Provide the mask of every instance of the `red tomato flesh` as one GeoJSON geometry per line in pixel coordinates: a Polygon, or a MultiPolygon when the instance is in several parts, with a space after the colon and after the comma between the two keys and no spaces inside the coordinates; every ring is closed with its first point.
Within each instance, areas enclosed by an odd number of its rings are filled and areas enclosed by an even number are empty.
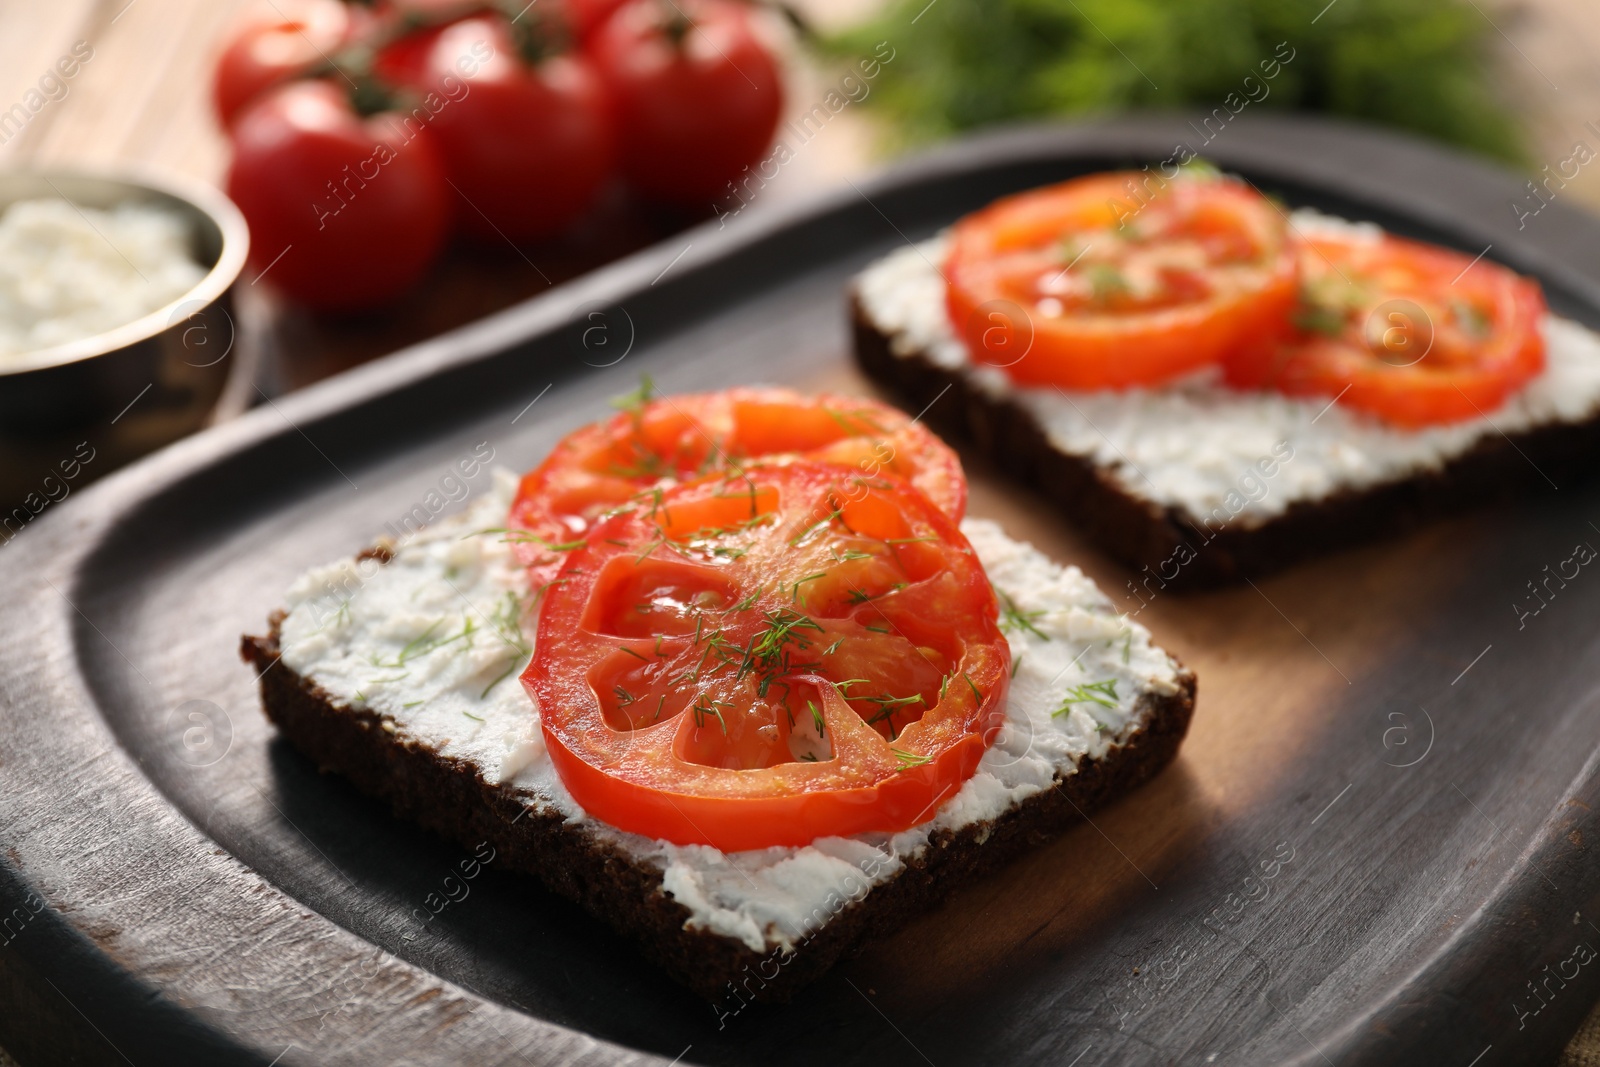
{"type": "Polygon", "coordinates": [[[866,476],[852,467],[798,460],[676,483],[596,523],[584,545],[568,553],[540,614],[538,647],[523,679],[540,712],[545,742],[563,782],[586,812],[620,829],[679,843],[703,843],[728,851],[808,843],[822,836],[903,830],[924,820],[968,778],[1003,721],[1010,660],[993,592],[975,554],[950,516],[894,475],[866,476]]]}
{"type": "Polygon", "coordinates": [[[559,563],[561,546],[584,536],[598,516],[672,482],[736,468],[752,461],[801,457],[854,467],[858,474],[890,473],[904,478],[957,521],[965,511],[966,484],[958,456],[924,426],[894,408],[866,399],[825,394],[812,396],[777,388],[741,388],[710,394],[672,396],[651,400],[567,436],[538,468],[524,477],[511,512],[511,526],[522,532],[519,553],[534,572],[536,587],[551,579],[559,563]]]}
{"type": "Polygon", "coordinates": [[[1496,264],[1447,249],[1388,235],[1379,237],[1318,235],[1301,243],[1302,292],[1296,313],[1285,329],[1265,334],[1231,354],[1226,366],[1229,382],[1243,388],[1273,388],[1294,396],[1325,395],[1398,426],[1412,428],[1479,417],[1493,411],[1544,368],[1544,343],[1540,327],[1547,308],[1538,284],[1496,264]]]}
{"type": "Polygon", "coordinates": [[[999,367],[1017,382],[1077,389],[1103,389],[1155,384],[1219,361],[1254,332],[1272,328],[1287,315],[1296,294],[1297,264],[1284,219],[1275,207],[1244,183],[1220,177],[1184,174],[1168,181],[1142,171],[1098,174],[1005,198],[955,224],[945,269],[951,324],[967,341],[975,361],[999,367]]]}

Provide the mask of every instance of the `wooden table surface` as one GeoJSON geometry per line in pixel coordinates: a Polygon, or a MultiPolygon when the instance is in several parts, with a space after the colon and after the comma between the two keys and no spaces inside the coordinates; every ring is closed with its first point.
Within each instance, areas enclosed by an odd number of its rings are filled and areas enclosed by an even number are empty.
{"type": "MultiPolygon", "coordinates": [[[[212,60],[220,38],[247,0],[0,0],[0,113],[26,98],[58,59],[83,41],[93,52],[57,99],[48,100],[14,135],[0,129],[0,167],[34,164],[140,164],[217,182],[226,167],[226,145],[209,111],[207,94],[212,60]]],[[[651,216],[617,203],[579,238],[534,249],[454,248],[414,301],[383,313],[342,321],[319,319],[283,306],[269,293],[249,288],[242,303],[241,365],[227,403],[234,412],[252,402],[257,383],[274,392],[291,389],[492,311],[666,235],[689,220],[651,216]]],[[[1600,149],[1600,14],[1592,0],[1481,0],[1480,9],[1491,23],[1506,96],[1525,113],[1535,165],[1567,159],[1577,141],[1600,149]]],[[[776,198],[803,194],[871,168],[872,120],[854,110],[845,112],[800,153],[763,195],[776,198]]],[[[879,0],[809,0],[800,6],[825,26],[848,20],[879,0]]],[[[791,106],[801,112],[824,91],[824,74],[802,63],[791,75],[791,106]]],[[[1590,167],[1560,193],[1600,209],[1600,167],[1590,167]]],[[[1589,1050],[1600,1042],[1580,1033],[1564,1063],[1600,1063],[1589,1050]]],[[[0,1050],[0,1067],[12,1062],[0,1050]]]]}

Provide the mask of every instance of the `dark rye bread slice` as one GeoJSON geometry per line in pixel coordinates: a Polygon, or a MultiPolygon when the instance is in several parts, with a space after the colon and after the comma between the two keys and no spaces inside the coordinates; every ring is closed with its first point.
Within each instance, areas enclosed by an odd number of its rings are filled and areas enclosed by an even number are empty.
{"type": "Polygon", "coordinates": [[[397,814],[469,849],[486,840],[496,849],[497,862],[537,877],[551,890],[575,902],[635,942],[645,956],[696,993],[731,1010],[746,1000],[782,1001],[875,938],[941,901],[956,884],[989,871],[1152,777],[1175,757],[1194,710],[1195,677],[1182,668],[1173,694],[1144,693],[1136,709],[1137,726],[1102,759],[1082,759],[1075,774],[1057,777],[1053,788],[1030,796],[997,820],[939,833],[895,875],[834,914],[789,955],[754,951],[743,941],[686,925],[690,912],[661,889],[662,870],[554,810],[529,807],[523,791],[487,781],[472,763],[443,757],[427,746],[399,735],[384,717],[368,709],[341,706],[280,660],[280,612],[267,635],[243,637],[240,652],[259,674],[265,713],[283,736],[324,771],[341,774],[363,792],[388,802],[397,814]]]}
{"type": "Polygon", "coordinates": [[[1205,522],[1183,508],[1162,504],[1127,490],[1090,458],[1058,451],[1031,411],[1011,397],[985,391],[971,374],[939,365],[923,351],[893,352],[892,338],[874,323],[852,288],[850,306],[855,358],[865,374],[923,415],[943,435],[967,442],[999,469],[1042,492],[1074,524],[1110,556],[1138,570],[1146,589],[1200,590],[1263,575],[1331,551],[1403,532],[1448,514],[1493,502],[1513,499],[1594,476],[1600,449],[1600,414],[1583,422],[1547,424],[1521,433],[1489,435],[1438,470],[1291,504],[1284,513],[1262,522],[1205,522]]]}

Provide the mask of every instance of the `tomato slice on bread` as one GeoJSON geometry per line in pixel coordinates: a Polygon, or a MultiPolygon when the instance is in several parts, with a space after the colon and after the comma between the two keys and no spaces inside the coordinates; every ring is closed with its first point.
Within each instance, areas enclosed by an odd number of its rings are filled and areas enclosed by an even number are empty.
{"type": "Polygon", "coordinates": [[[1154,385],[1216,362],[1253,333],[1274,328],[1291,310],[1297,289],[1297,263],[1282,213],[1247,184],[1216,175],[1185,172],[1170,180],[1148,172],[1129,171],[1093,175],[1008,197],[960,220],[953,229],[945,268],[948,316],[978,362],[999,367],[1017,382],[1082,390],[1154,385]]]}
{"type": "Polygon", "coordinates": [[[1302,295],[1286,331],[1264,335],[1235,351],[1225,363],[1228,382],[1243,388],[1273,388],[1291,395],[1337,397],[1339,404],[1365,411],[1397,426],[1412,428],[1479,417],[1493,411],[1544,367],[1544,343],[1540,326],[1547,309],[1539,284],[1487,260],[1387,234],[1355,233],[1316,233],[1301,244],[1302,295]]]}
{"type": "Polygon", "coordinates": [[[673,485],[596,523],[583,547],[568,553],[540,612],[538,648],[522,679],[540,712],[545,745],[565,785],[588,814],[624,830],[679,843],[703,843],[728,851],[807,844],[822,836],[905,829],[924,820],[970,776],[1002,722],[1010,661],[993,591],[975,554],[951,517],[894,474],[867,476],[853,467],[799,460],[720,473],[673,485]]]}
{"type": "Polygon", "coordinates": [[[540,466],[523,478],[511,512],[511,523],[520,540],[519,552],[540,583],[552,576],[562,554],[582,538],[599,516],[661,486],[715,472],[734,470],[751,461],[802,457],[856,468],[856,474],[888,473],[906,478],[950,517],[959,521],[965,509],[966,481],[957,455],[926,427],[894,408],[866,399],[833,395],[806,395],[782,388],[741,388],[715,393],[641,399],[610,419],[578,430],[562,440],[540,466]]]}

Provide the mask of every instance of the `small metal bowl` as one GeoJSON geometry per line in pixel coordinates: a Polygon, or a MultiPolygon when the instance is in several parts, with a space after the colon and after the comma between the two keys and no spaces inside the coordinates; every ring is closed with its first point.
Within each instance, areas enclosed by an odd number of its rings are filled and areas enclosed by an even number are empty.
{"type": "Polygon", "coordinates": [[[208,273],[185,296],[134,321],[103,334],[27,354],[0,365],[0,543],[8,539],[52,503],[113,469],[202,427],[217,400],[229,373],[235,334],[232,291],[250,248],[248,228],[240,212],[224,194],[200,183],[144,173],[38,169],[0,173],[0,211],[19,200],[64,198],[82,207],[107,209],[127,202],[155,203],[190,221],[193,257],[208,273]]]}

